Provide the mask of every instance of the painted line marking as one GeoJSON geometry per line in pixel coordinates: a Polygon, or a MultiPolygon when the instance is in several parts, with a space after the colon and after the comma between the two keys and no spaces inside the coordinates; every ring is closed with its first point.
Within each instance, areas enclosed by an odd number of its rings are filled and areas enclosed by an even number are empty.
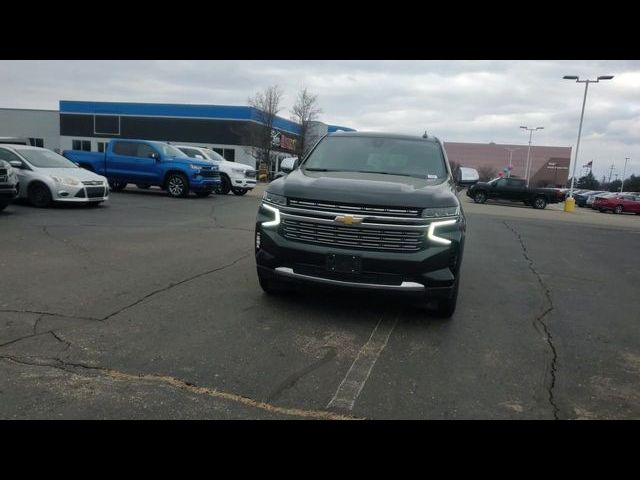
{"type": "Polygon", "coordinates": [[[394,318],[385,320],[384,314],[373,330],[367,342],[363,345],[333,397],[326,408],[336,408],[351,411],[356,401],[368,379],[380,355],[386,346],[391,334],[398,322],[399,314],[396,314],[394,318]]]}

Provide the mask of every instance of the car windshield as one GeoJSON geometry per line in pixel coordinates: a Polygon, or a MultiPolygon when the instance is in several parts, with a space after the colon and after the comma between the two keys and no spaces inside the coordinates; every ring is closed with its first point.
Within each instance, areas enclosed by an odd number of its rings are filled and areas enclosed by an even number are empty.
{"type": "Polygon", "coordinates": [[[30,149],[22,149],[18,151],[31,165],[40,168],[79,168],[77,165],[66,158],[50,150],[30,149]]]}
{"type": "Polygon", "coordinates": [[[161,143],[159,143],[155,145],[161,152],[163,156],[185,157],[189,157],[188,156],[178,149],[170,145],[161,143]]]}
{"type": "Polygon", "coordinates": [[[329,136],[320,142],[303,163],[302,168],[309,171],[335,171],[373,173],[407,176],[434,179],[443,179],[447,174],[443,153],[438,143],[428,141],[379,137],[359,137],[355,136],[333,137],[329,136]]]}
{"type": "Polygon", "coordinates": [[[209,159],[216,161],[225,161],[224,157],[212,150],[207,148],[203,148],[202,150],[206,155],[209,159]]]}

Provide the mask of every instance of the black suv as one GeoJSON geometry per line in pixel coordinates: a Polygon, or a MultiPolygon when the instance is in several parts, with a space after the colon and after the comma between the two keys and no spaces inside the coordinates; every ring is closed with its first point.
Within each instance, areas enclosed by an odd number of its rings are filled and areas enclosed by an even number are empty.
{"type": "Polygon", "coordinates": [[[438,139],[391,134],[350,132],[329,134],[322,138],[301,163],[280,166],[289,174],[272,182],[268,187],[258,212],[255,233],[257,271],[261,287],[270,294],[288,282],[406,293],[419,297],[425,305],[431,304],[439,316],[450,317],[455,311],[465,236],[465,218],[455,190],[462,180],[455,181],[442,144],[438,139]]]}

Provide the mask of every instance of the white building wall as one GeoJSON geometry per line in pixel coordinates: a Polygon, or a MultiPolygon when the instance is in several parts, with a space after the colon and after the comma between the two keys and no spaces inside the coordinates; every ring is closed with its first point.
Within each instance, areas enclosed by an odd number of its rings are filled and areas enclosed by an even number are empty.
{"type": "Polygon", "coordinates": [[[44,147],[52,150],[60,148],[60,127],[59,112],[54,110],[32,110],[22,109],[0,108],[0,137],[42,138],[44,147]]]}

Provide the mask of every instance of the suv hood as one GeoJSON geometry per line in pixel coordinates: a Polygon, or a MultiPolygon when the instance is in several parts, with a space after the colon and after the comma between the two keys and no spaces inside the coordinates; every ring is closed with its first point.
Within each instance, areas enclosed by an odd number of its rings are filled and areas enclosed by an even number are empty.
{"type": "Polygon", "coordinates": [[[210,160],[205,160],[194,158],[186,157],[180,157],[175,156],[171,157],[168,157],[170,160],[186,164],[190,164],[201,167],[210,167],[214,166],[218,167],[218,163],[214,161],[210,160]]]}
{"type": "Polygon", "coordinates": [[[343,203],[421,208],[457,206],[459,202],[454,192],[454,184],[448,180],[430,180],[405,176],[354,172],[304,172],[300,169],[296,169],[288,175],[273,181],[268,188],[269,192],[293,198],[343,203]]]}

